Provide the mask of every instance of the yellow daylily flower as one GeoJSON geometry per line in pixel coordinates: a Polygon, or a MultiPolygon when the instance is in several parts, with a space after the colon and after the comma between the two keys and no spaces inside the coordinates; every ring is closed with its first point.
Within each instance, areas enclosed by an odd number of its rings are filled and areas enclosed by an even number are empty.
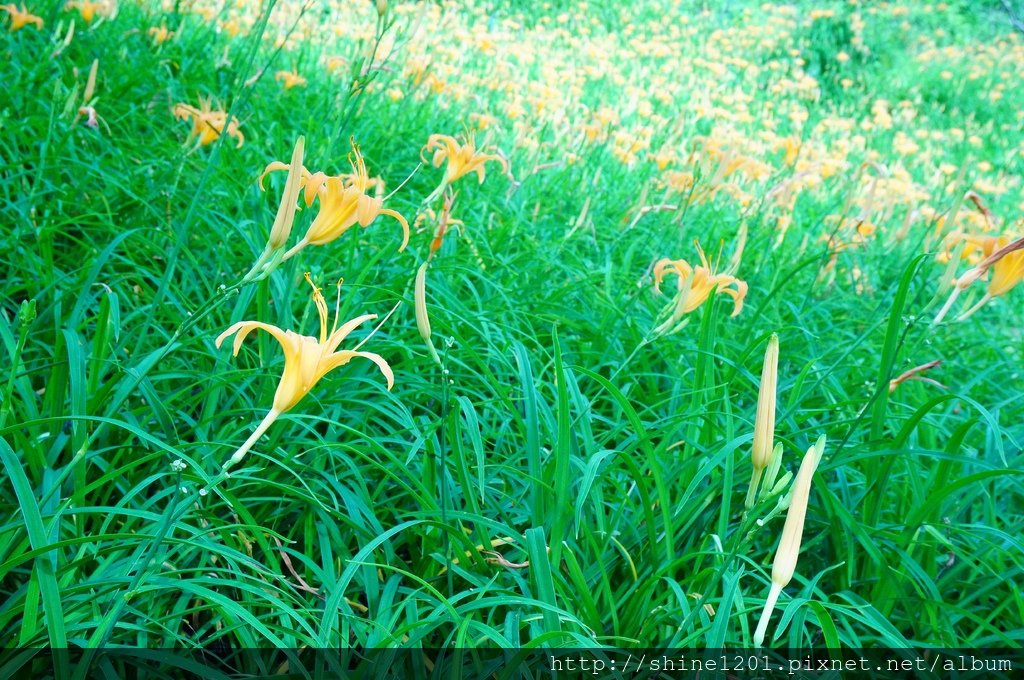
{"type": "Polygon", "coordinates": [[[20,9],[13,4],[0,5],[0,10],[6,11],[9,14],[11,23],[9,31],[14,32],[30,24],[35,26],[37,30],[43,29],[43,18],[28,12],[23,2],[20,9]]]}
{"type": "Polygon", "coordinates": [[[292,408],[307,394],[318,381],[331,371],[346,364],[354,358],[365,358],[376,364],[386,379],[388,390],[393,389],[394,375],[388,363],[378,354],[353,350],[337,350],[338,346],[356,328],[363,323],[378,318],[373,314],[362,315],[338,326],[337,309],[334,323],[329,334],[327,324],[328,318],[327,305],[320,288],[315,285],[307,272],[306,279],[313,288],[313,300],[318,312],[320,323],[319,338],[303,335],[258,321],[243,321],[232,325],[217,338],[215,343],[218,349],[227,337],[235,335],[232,354],[236,356],[245,338],[254,330],[263,330],[275,338],[281,345],[285,355],[285,365],[271,409],[250,437],[223,466],[224,471],[238,463],[252,446],[278,417],[292,408]]]}
{"type": "Polygon", "coordinates": [[[1009,244],[1004,236],[999,243],[1002,254],[998,257],[992,256],[992,261],[990,265],[993,271],[992,277],[989,283],[987,295],[988,298],[1004,295],[1024,279],[1024,239],[1019,240],[1014,244],[1009,244]]]}
{"type": "Polygon", "coordinates": [[[792,135],[785,138],[780,139],[775,148],[785,150],[783,162],[787,167],[792,166],[796,163],[802,143],[801,138],[792,135]]]}
{"type": "Polygon", "coordinates": [[[499,122],[497,118],[489,114],[483,113],[469,113],[469,119],[474,122],[479,130],[484,130],[490,127],[496,126],[499,122]]]}
{"type": "Polygon", "coordinates": [[[308,83],[304,77],[293,71],[280,70],[275,75],[275,80],[281,82],[285,90],[287,90],[297,86],[304,86],[308,83]]]}
{"type": "Polygon", "coordinates": [[[659,293],[661,283],[667,274],[675,274],[679,280],[679,286],[675,298],[675,306],[669,318],[656,329],[656,333],[666,332],[676,327],[685,315],[700,307],[714,291],[730,296],[734,302],[734,307],[731,317],[740,313],[748,288],[747,283],[729,274],[713,272],[702,249],[697,245],[702,265],[694,267],[684,260],[661,259],[654,266],[654,287],[659,293]]]}
{"type": "MultiPolygon", "coordinates": [[[[172,110],[174,117],[180,120],[192,120],[193,127],[189,137],[197,139],[199,146],[205,146],[217,140],[224,131],[227,116],[226,112],[211,109],[210,100],[200,98],[200,109],[184,103],[177,103],[172,110]]],[[[244,136],[239,129],[239,121],[233,116],[227,127],[227,134],[237,139],[236,148],[240,148],[244,142],[244,136]]]]}
{"type": "Polygon", "coordinates": [[[945,249],[936,255],[936,260],[941,263],[947,263],[951,261],[954,251],[960,244],[964,244],[960,259],[975,264],[982,259],[989,256],[1000,247],[999,237],[995,236],[971,234],[959,231],[955,231],[948,234],[945,238],[945,249]]]}
{"type": "MultiPolygon", "coordinates": [[[[395,218],[403,228],[403,241],[398,251],[404,250],[409,240],[409,226],[407,220],[397,211],[383,207],[384,197],[368,195],[367,191],[381,180],[369,178],[359,147],[353,140],[349,159],[353,173],[331,176],[321,171],[311,173],[303,166],[300,186],[304,188],[303,199],[307,207],[312,206],[314,200],[319,199],[320,209],[303,238],[283,256],[282,261],[292,257],[308,245],[324,245],[333,241],[357,223],[364,228],[369,226],[379,215],[385,215],[395,218]]],[[[259,179],[261,188],[263,179],[270,172],[288,169],[288,165],[275,160],[267,166],[259,179]]]]}
{"type": "Polygon", "coordinates": [[[953,292],[932,324],[939,324],[961,292],[967,288],[975,281],[987,275],[990,268],[993,273],[986,292],[979,302],[958,317],[958,321],[964,320],[972,315],[992,298],[1006,294],[1024,279],[1024,237],[1011,242],[1009,236],[1001,236],[994,240],[989,240],[984,237],[979,237],[982,249],[986,256],[980,263],[957,279],[953,292]]]}
{"type": "Polygon", "coordinates": [[[329,73],[333,73],[347,66],[349,62],[345,57],[334,55],[326,58],[326,67],[329,73]]]}
{"type": "Polygon", "coordinates": [[[175,34],[164,26],[159,27],[152,27],[148,30],[148,34],[152,37],[155,45],[159,45],[165,42],[175,34]]]}

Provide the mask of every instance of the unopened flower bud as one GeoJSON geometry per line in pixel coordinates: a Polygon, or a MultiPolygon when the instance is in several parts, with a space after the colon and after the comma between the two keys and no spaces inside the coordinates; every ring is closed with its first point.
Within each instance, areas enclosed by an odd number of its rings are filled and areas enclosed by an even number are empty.
{"type": "Polygon", "coordinates": [[[283,247],[287,242],[294,220],[301,183],[302,176],[304,147],[304,137],[300,136],[295,144],[281,201],[270,235],[267,247],[268,251],[275,251],[283,247]]]}
{"type": "Polygon", "coordinates": [[[426,305],[425,276],[428,262],[424,262],[419,268],[416,275],[414,288],[415,308],[416,321],[418,330],[421,337],[427,345],[433,360],[439,365],[441,364],[440,359],[431,339],[431,330],[426,305]]]}
{"type": "Polygon", "coordinates": [[[778,336],[772,333],[765,353],[759,391],[755,421],[755,428],[751,456],[753,472],[745,503],[746,508],[751,508],[756,500],[758,487],[761,477],[772,459],[777,390],[777,371],[779,348],[778,336]]]}
{"type": "Polygon", "coordinates": [[[783,531],[773,564],[771,587],[753,639],[755,646],[760,647],[763,643],[767,627],[779,595],[793,577],[799,554],[810,491],[814,473],[822,456],[825,444],[825,437],[823,434],[805,455],[794,482],[783,531]]]}

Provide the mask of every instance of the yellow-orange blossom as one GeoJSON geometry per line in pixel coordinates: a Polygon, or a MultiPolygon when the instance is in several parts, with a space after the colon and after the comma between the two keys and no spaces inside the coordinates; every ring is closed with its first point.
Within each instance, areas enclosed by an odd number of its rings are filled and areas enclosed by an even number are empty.
{"type": "Polygon", "coordinates": [[[313,288],[313,298],[320,320],[320,338],[303,335],[258,321],[242,321],[231,326],[218,337],[215,344],[219,348],[225,339],[234,334],[233,355],[237,354],[245,338],[254,330],[262,330],[273,336],[281,345],[285,355],[285,365],[270,411],[249,438],[222,467],[225,472],[240,461],[252,446],[278,417],[295,406],[321,378],[331,371],[358,357],[368,359],[377,365],[386,379],[389,391],[394,385],[394,374],[388,363],[378,354],[353,350],[336,350],[341,342],[356,328],[363,323],[376,318],[373,314],[362,315],[339,326],[337,316],[329,334],[327,328],[327,306],[321,291],[312,281],[307,272],[306,279],[313,288]]]}
{"type": "Polygon", "coordinates": [[[665,276],[671,273],[676,274],[679,280],[679,286],[675,298],[675,306],[668,319],[656,329],[657,333],[668,332],[674,329],[684,316],[701,306],[716,289],[718,293],[730,296],[734,302],[734,307],[731,317],[740,313],[748,288],[747,283],[729,274],[723,273],[716,274],[710,266],[702,249],[698,248],[701,261],[701,266],[694,267],[684,260],[661,259],[654,266],[654,286],[656,291],[660,292],[660,286],[665,276]]]}
{"type": "MultiPolygon", "coordinates": [[[[384,198],[367,194],[368,189],[375,183],[368,175],[365,163],[354,140],[349,158],[353,173],[331,176],[321,171],[312,173],[303,166],[301,170],[300,187],[304,187],[303,200],[308,207],[319,197],[320,210],[302,239],[283,255],[282,261],[289,259],[308,245],[323,245],[336,239],[357,223],[365,228],[380,215],[387,215],[396,219],[403,228],[403,241],[398,251],[404,250],[409,240],[409,226],[407,220],[397,211],[383,207],[384,198]]],[[[260,187],[264,177],[270,172],[289,169],[289,165],[275,160],[267,166],[260,178],[260,187]]]]}
{"type": "Polygon", "coordinates": [[[6,11],[9,14],[11,23],[9,31],[14,32],[22,28],[27,25],[33,25],[38,29],[42,29],[43,25],[43,19],[27,10],[24,3],[22,3],[20,9],[13,4],[0,5],[0,10],[6,11]]]}

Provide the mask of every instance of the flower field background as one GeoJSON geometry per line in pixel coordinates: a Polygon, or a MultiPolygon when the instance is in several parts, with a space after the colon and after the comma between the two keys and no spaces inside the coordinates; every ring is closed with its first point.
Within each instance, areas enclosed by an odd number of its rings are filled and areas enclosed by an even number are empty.
{"type": "Polygon", "coordinates": [[[792,578],[783,584],[763,644],[778,647],[1016,647],[1024,635],[1024,406],[1021,371],[1023,236],[1024,107],[1014,84],[1024,68],[1024,39],[1000,2],[896,3],[613,2],[473,3],[25,2],[0,16],[5,79],[0,99],[0,192],[4,276],[0,333],[6,357],[0,418],[0,629],[8,646],[261,647],[617,646],[750,647],[772,583],[773,565],[803,454],[824,435],[792,578]],[[782,452],[776,483],[748,496],[763,362],[773,333],[778,346],[773,435],[782,452]],[[303,349],[286,349],[285,329],[322,342],[337,323],[371,314],[339,346],[343,355],[309,382],[303,349]],[[249,335],[234,356],[217,337],[252,320],[275,329],[249,335]]]}

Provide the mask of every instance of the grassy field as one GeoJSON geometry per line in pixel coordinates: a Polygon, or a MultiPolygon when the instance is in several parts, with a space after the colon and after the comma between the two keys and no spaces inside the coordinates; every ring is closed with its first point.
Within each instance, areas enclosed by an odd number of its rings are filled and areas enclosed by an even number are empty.
{"type": "Polygon", "coordinates": [[[0,203],[3,269],[0,336],[7,356],[1,410],[0,630],[8,647],[648,646],[750,648],[773,582],[773,561],[800,556],[790,580],[775,570],[778,599],[763,644],[794,649],[887,646],[1010,647],[1024,637],[1024,405],[1021,376],[1024,251],[1003,249],[1023,234],[1024,115],[1015,82],[1024,66],[1024,41],[999,2],[818,2],[800,7],[752,2],[422,3],[173,2],[71,3],[25,0],[39,20],[12,31],[20,6],[0,14],[4,79],[0,108],[0,203]],[[781,445],[781,470],[747,506],[759,389],[774,441],[781,445]],[[305,273],[326,298],[327,326],[364,316],[337,348],[375,353],[319,363],[318,309],[305,273]],[[240,321],[262,322],[234,355],[217,337],[240,321]],[[481,157],[475,166],[439,137],[472,135],[481,157]],[[791,482],[806,452],[824,434],[820,464],[791,482]],[[227,473],[223,466],[263,421],[270,426],[227,473]],[[772,334],[778,335],[777,378],[762,368],[772,334]]]}

